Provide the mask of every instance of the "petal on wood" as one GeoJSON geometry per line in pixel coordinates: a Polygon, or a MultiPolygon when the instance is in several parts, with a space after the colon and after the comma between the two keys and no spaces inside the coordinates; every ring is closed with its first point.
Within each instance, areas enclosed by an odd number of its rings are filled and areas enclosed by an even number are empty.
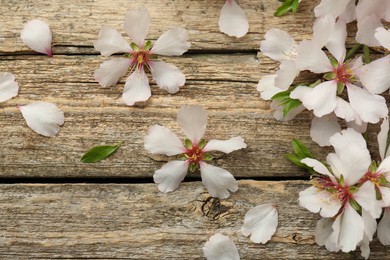
{"type": "Polygon", "coordinates": [[[107,56],[112,55],[112,54],[121,52],[128,53],[132,50],[128,43],[117,30],[114,29],[107,26],[104,26],[100,31],[98,37],[98,38],[94,43],[94,48],[102,54],[100,55],[107,56]]]}
{"type": "Polygon", "coordinates": [[[51,44],[52,42],[52,34],[48,24],[38,19],[35,19],[30,21],[25,24],[20,36],[22,40],[28,47],[37,52],[43,53],[49,55],[47,56],[52,56],[51,44]]]}
{"type": "Polygon", "coordinates": [[[187,137],[191,140],[193,144],[197,144],[201,139],[206,131],[207,119],[207,113],[206,109],[202,106],[198,105],[185,105],[180,108],[177,117],[177,121],[180,126],[187,137]]]}
{"type": "Polygon", "coordinates": [[[238,4],[233,0],[227,0],[222,9],[221,9],[219,21],[219,27],[220,31],[230,36],[233,36],[238,38],[242,37],[248,33],[249,27],[248,21],[246,16],[244,12],[238,4]]]}
{"type": "Polygon", "coordinates": [[[238,251],[233,241],[228,237],[218,233],[214,235],[210,237],[210,238],[205,244],[203,248],[203,253],[207,260],[238,260],[240,259],[238,251]]]}
{"type": "Polygon", "coordinates": [[[18,84],[15,80],[15,78],[13,74],[8,72],[1,72],[0,75],[0,102],[3,102],[8,100],[18,95],[19,88],[18,84]]]}

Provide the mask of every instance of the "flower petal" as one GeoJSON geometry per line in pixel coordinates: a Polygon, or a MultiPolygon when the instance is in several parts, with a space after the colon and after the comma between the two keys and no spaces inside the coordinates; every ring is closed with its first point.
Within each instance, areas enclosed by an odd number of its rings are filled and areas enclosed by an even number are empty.
{"type": "Polygon", "coordinates": [[[221,199],[225,199],[230,196],[229,192],[236,192],[238,189],[238,183],[235,179],[231,173],[219,167],[216,167],[203,162],[201,162],[200,167],[202,182],[212,197],[216,197],[221,199]]]}
{"type": "Polygon", "coordinates": [[[375,38],[377,39],[381,46],[385,47],[386,49],[390,50],[390,31],[385,29],[381,27],[377,27],[375,31],[375,38]]]}
{"type": "Polygon", "coordinates": [[[379,204],[376,198],[376,193],[375,186],[372,182],[368,181],[366,181],[358,190],[356,193],[354,193],[353,197],[365,211],[367,211],[372,217],[376,219],[379,218],[382,212],[382,208],[379,204]]]}
{"type": "Polygon", "coordinates": [[[364,149],[368,149],[367,148],[366,142],[362,135],[353,129],[349,128],[344,130],[339,133],[332,136],[330,140],[330,143],[334,148],[337,154],[339,155],[346,152],[345,150],[348,145],[352,143],[357,144],[360,148],[364,149]]]}
{"type": "Polygon", "coordinates": [[[287,90],[293,82],[295,78],[299,75],[300,71],[297,67],[295,61],[289,60],[281,62],[279,70],[275,72],[277,76],[275,80],[275,86],[283,90],[287,90]]]}
{"type": "Polygon", "coordinates": [[[149,99],[151,95],[151,92],[148,80],[148,78],[144,71],[135,70],[127,79],[125,85],[124,91],[122,95],[122,98],[125,103],[130,106],[134,105],[136,102],[145,101],[149,99]]]}
{"type": "Polygon", "coordinates": [[[162,61],[150,62],[150,67],[153,78],[161,89],[163,89],[172,94],[177,93],[180,87],[184,85],[186,80],[185,76],[180,70],[180,69],[173,65],[162,61]]]}
{"type": "Polygon", "coordinates": [[[171,161],[162,166],[159,170],[156,170],[154,176],[153,175],[154,182],[159,184],[158,187],[159,191],[165,193],[173,191],[177,189],[180,184],[184,179],[187,173],[188,169],[188,161],[171,161]]]}
{"type": "Polygon", "coordinates": [[[328,146],[330,145],[329,138],[336,133],[341,131],[341,127],[338,123],[337,119],[334,114],[330,114],[322,117],[321,118],[315,117],[312,120],[310,131],[310,136],[314,142],[315,142],[320,146],[328,146]]]}
{"type": "MultiPolygon", "coordinates": [[[[315,239],[316,243],[320,246],[324,246],[326,243],[326,242],[332,233],[332,226],[333,222],[331,218],[322,218],[317,222],[315,232],[315,239]]],[[[338,251],[336,250],[330,250],[333,251],[338,251]]]]}
{"type": "Polygon", "coordinates": [[[60,130],[59,126],[64,124],[64,114],[55,104],[46,102],[38,102],[23,106],[18,106],[28,126],[34,131],[41,135],[50,137],[56,135],[60,130]]]}
{"type": "Polygon", "coordinates": [[[350,122],[354,120],[355,118],[355,112],[352,108],[350,104],[350,103],[339,97],[337,97],[337,104],[335,109],[334,112],[336,116],[343,119],[347,122],[350,122]]]}
{"type": "Polygon", "coordinates": [[[129,67],[131,63],[130,59],[122,58],[115,58],[117,59],[113,59],[105,61],[100,65],[98,69],[95,70],[94,75],[94,79],[103,87],[109,87],[115,85],[119,80],[122,77],[128,72],[129,67]]]}
{"type": "MultiPolygon", "coordinates": [[[[385,117],[380,127],[380,131],[377,136],[378,145],[379,149],[380,156],[382,160],[386,157],[387,157],[387,153],[386,148],[389,131],[389,121],[388,117],[385,117]]],[[[389,169],[390,171],[390,168],[389,169]]]]}
{"type": "Polygon", "coordinates": [[[243,235],[247,236],[251,235],[250,240],[255,243],[260,243],[264,244],[271,239],[272,235],[276,232],[276,229],[278,225],[278,214],[277,210],[275,206],[271,204],[264,204],[255,207],[249,210],[245,215],[244,223],[241,229],[243,235]]]}
{"type": "Polygon", "coordinates": [[[304,70],[308,70],[315,73],[323,73],[328,72],[334,70],[328,58],[325,53],[321,50],[321,46],[316,43],[317,42],[304,40],[298,46],[297,50],[298,54],[296,60],[297,67],[302,71],[304,70]]]}
{"type": "Polygon", "coordinates": [[[358,20],[357,26],[358,30],[356,34],[356,41],[359,43],[364,44],[368,46],[379,46],[380,44],[376,38],[375,37],[375,30],[379,27],[383,27],[379,17],[375,14],[371,14],[373,15],[368,16],[361,20],[358,20]]]}
{"type": "Polygon", "coordinates": [[[111,55],[115,53],[123,52],[128,53],[132,51],[132,50],[128,43],[117,30],[111,28],[107,26],[104,26],[100,31],[98,37],[98,39],[93,43],[94,45],[95,50],[99,51],[103,56],[107,56],[111,55]]]}
{"type": "Polygon", "coordinates": [[[149,25],[150,20],[150,16],[148,10],[144,8],[140,8],[140,9],[133,10],[129,10],[126,14],[124,24],[124,28],[125,30],[133,41],[140,47],[142,47],[144,43],[147,33],[149,25]]]}
{"type": "Polygon", "coordinates": [[[261,41],[260,47],[260,51],[266,56],[274,60],[279,61],[295,59],[296,55],[296,51],[297,45],[293,38],[286,32],[282,30],[276,28],[272,28],[268,30],[264,36],[265,40],[261,41]]]}
{"type": "Polygon", "coordinates": [[[329,15],[331,15],[336,18],[337,17],[344,12],[345,9],[348,4],[351,0],[322,0],[319,5],[317,5],[314,9],[315,16],[318,17],[329,15]]]}
{"type": "Polygon", "coordinates": [[[329,40],[332,36],[334,32],[336,22],[334,17],[330,15],[328,15],[317,18],[313,26],[313,36],[312,40],[314,41],[321,47],[325,46],[329,40]]]}
{"type": "Polygon", "coordinates": [[[378,167],[377,172],[381,172],[383,174],[390,173],[390,156],[387,157],[382,161],[378,167]]]}
{"type": "Polygon", "coordinates": [[[319,161],[315,159],[309,158],[305,158],[300,161],[310,167],[312,167],[314,171],[315,171],[330,178],[335,184],[336,182],[336,181],[334,177],[324,164],[319,161]]]}
{"type": "Polygon", "coordinates": [[[218,233],[214,235],[210,237],[210,238],[205,244],[203,248],[203,253],[207,260],[238,260],[240,259],[238,251],[233,241],[228,237],[218,233]]]}
{"type": "Polygon", "coordinates": [[[310,187],[299,193],[299,205],[314,213],[320,213],[321,216],[330,218],[335,216],[339,211],[342,205],[338,200],[332,198],[332,194],[326,191],[319,190],[315,187],[310,187]]]}
{"type": "Polygon", "coordinates": [[[233,0],[227,0],[221,10],[219,20],[219,27],[220,31],[230,36],[233,36],[238,38],[242,37],[248,33],[249,27],[248,21],[246,16],[244,12],[238,4],[233,0]]]}
{"type": "Polygon", "coordinates": [[[380,242],[384,245],[390,245],[390,207],[386,207],[382,218],[378,225],[377,231],[377,235],[380,242]]]}
{"type": "Polygon", "coordinates": [[[261,98],[265,100],[271,100],[274,95],[282,91],[284,91],[283,90],[275,86],[275,80],[277,76],[276,74],[272,74],[270,75],[266,75],[262,77],[258,83],[257,87],[257,91],[261,92],[260,93],[261,98]]]}
{"type": "Polygon", "coordinates": [[[228,140],[210,140],[204,148],[203,151],[207,152],[208,151],[220,151],[228,154],[234,151],[245,148],[247,147],[246,143],[245,143],[243,138],[239,136],[240,137],[235,137],[231,138],[228,140]]]}
{"type": "Polygon", "coordinates": [[[14,97],[18,95],[19,87],[18,83],[15,80],[15,78],[13,74],[8,72],[0,72],[0,102],[3,102],[9,100],[14,97]]]}
{"type": "Polygon", "coordinates": [[[356,70],[356,75],[359,79],[365,88],[366,87],[372,94],[380,94],[389,89],[390,85],[390,55],[386,55],[388,56],[383,57],[363,66],[356,70]]]}
{"type": "Polygon", "coordinates": [[[184,146],[177,136],[169,129],[165,127],[158,125],[154,125],[149,128],[149,132],[144,138],[144,146],[147,151],[151,153],[158,154],[164,154],[170,156],[176,155],[185,152],[184,146]]]}
{"type": "Polygon", "coordinates": [[[363,240],[365,228],[363,220],[361,216],[347,203],[342,214],[338,215],[332,226],[333,231],[327,242],[327,245],[334,244],[340,249],[344,252],[349,252],[355,250],[357,245],[363,240]]]}
{"type": "Polygon", "coordinates": [[[175,56],[179,56],[188,51],[191,45],[188,41],[189,35],[188,31],[186,29],[179,27],[173,28],[162,34],[154,44],[154,46],[151,51],[156,54],[161,55],[175,56]]]}
{"type": "Polygon", "coordinates": [[[337,103],[336,95],[337,89],[337,83],[334,81],[327,81],[320,84],[313,88],[309,88],[309,90],[304,93],[303,96],[297,95],[301,88],[307,88],[302,86],[300,86],[293,90],[290,95],[291,98],[298,98],[307,109],[313,110],[314,116],[321,117],[330,113],[333,112],[336,107],[337,103]]]}
{"type": "Polygon", "coordinates": [[[366,90],[351,84],[347,84],[348,97],[352,107],[360,117],[362,121],[369,123],[373,123],[374,124],[379,122],[381,118],[387,117],[388,112],[388,108],[386,104],[385,98],[381,96],[373,94],[366,90]]]}
{"type": "Polygon", "coordinates": [[[180,108],[177,117],[177,121],[180,126],[187,137],[191,140],[193,144],[197,144],[201,139],[206,131],[207,119],[207,112],[205,108],[199,105],[185,105],[180,108]]]}
{"type": "Polygon", "coordinates": [[[347,34],[346,24],[343,20],[339,19],[335,25],[334,30],[331,35],[326,44],[326,47],[330,52],[333,56],[340,64],[343,63],[346,55],[345,40],[346,42],[347,34]]]}
{"type": "Polygon", "coordinates": [[[35,19],[30,21],[25,24],[20,36],[22,40],[28,47],[37,52],[43,53],[49,55],[47,56],[52,56],[51,44],[52,42],[52,35],[48,24],[38,19],[35,19]]]}

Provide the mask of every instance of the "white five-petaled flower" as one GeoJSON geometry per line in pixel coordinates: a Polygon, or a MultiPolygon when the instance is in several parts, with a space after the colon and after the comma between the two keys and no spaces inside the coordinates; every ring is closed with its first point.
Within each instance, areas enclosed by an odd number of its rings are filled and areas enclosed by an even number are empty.
{"type": "Polygon", "coordinates": [[[128,11],[125,18],[124,26],[125,30],[133,41],[130,46],[118,31],[107,26],[103,27],[99,34],[98,40],[94,42],[94,46],[97,51],[100,51],[103,56],[108,56],[115,53],[126,53],[124,58],[119,58],[106,61],[101,64],[94,74],[94,78],[103,87],[108,87],[116,84],[121,77],[125,76],[130,68],[131,73],[126,81],[122,98],[127,105],[134,105],[136,102],[148,100],[151,95],[148,77],[145,73],[146,69],[150,70],[153,78],[158,86],[163,89],[172,94],[176,93],[185,83],[185,76],[176,66],[160,61],[156,61],[156,55],[175,56],[181,55],[189,49],[190,45],[188,41],[189,34],[187,30],[179,27],[171,29],[160,36],[154,45],[149,41],[145,41],[150,19],[149,13],[145,8],[128,11]]]}
{"type": "Polygon", "coordinates": [[[18,84],[15,80],[15,78],[13,74],[8,72],[0,72],[0,102],[3,102],[9,100],[14,97],[18,95],[19,88],[18,84]]]}
{"type": "Polygon", "coordinates": [[[377,167],[371,162],[371,158],[364,139],[361,134],[350,128],[332,136],[330,142],[336,152],[328,154],[326,159],[328,167],[316,160],[307,158],[301,161],[320,175],[312,179],[313,186],[299,193],[299,204],[312,212],[317,213],[327,219],[319,220],[316,230],[316,240],[319,245],[325,245],[328,250],[349,252],[355,249],[360,244],[363,254],[367,254],[369,241],[371,241],[376,228],[376,223],[375,219],[380,217],[383,205],[381,201],[377,200],[377,190],[387,194],[389,187],[384,187],[388,182],[384,173],[390,172],[390,164],[385,160],[377,167]]]}
{"type": "Polygon", "coordinates": [[[34,131],[41,135],[50,137],[56,135],[60,130],[59,126],[64,125],[64,114],[55,104],[47,102],[38,102],[23,106],[18,106],[28,126],[34,131]]]}
{"type": "Polygon", "coordinates": [[[43,53],[49,56],[52,56],[52,50],[51,46],[52,42],[52,35],[48,24],[38,19],[35,19],[30,21],[25,24],[20,36],[22,40],[28,47],[37,52],[43,53]]]}
{"type": "Polygon", "coordinates": [[[155,154],[164,154],[168,156],[178,155],[178,160],[170,161],[154,173],[154,181],[159,184],[158,189],[162,192],[169,192],[175,190],[180,184],[186,176],[188,169],[191,171],[200,170],[202,181],[211,196],[221,198],[226,198],[230,196],[229,191],[234,192],[238,190],[238,183],[231,173],[221,168],[205,163],[213,158],[209,153],[211,151],[220,151],[226,153],[247,147],[242,137],[234,137],[228,140],[211,140],[207,142],[202,138],[206,130],[207,118],[207,112],[202,106],[194,105],[187,105],[181,107],[178,113],[177,121],[185,134],[188,137],[183,144],[176,135],[169,129],[159,125],[154,125],[149,128],[149,132],[144,139],[144,145],[146,150],[155,154]]]}
{"type": "Polygon", "coordinates": [[[245,36],[249,30],[249,26],[247,18],[244,12],[241,7],[237,4],[235,0],[227,0],[221,10],[219,20],[219,27],[220,31],[230,36],[233,36],[239,38],[245,36]]]}
{"type": "Polygon", "coordinates": [[[250,236],[250,240],[256,243],[262,243],[264,244],[271,239],[272,235],[275,233],[278,223],[278,213],[275,205],[271,204],[264,204],[255,207],[249,210],[245,215],[244,223],[241,230],[244,236],[250,236]]]}
{"type": "Polygon", "coordinates": [[[207,260],[240,260],[240,257],[237,249],[233,241],[228,237],[218,233],[209,238],[209,239],[205,244],[203,248],[204,256],[205,256],[207,260]]]}

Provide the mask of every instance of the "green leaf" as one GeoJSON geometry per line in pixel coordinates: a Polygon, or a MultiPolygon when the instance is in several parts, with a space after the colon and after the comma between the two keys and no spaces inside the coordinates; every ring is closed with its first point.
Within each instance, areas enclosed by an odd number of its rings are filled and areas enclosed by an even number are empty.
{"type": "Polygon", "coordinates": [[[329,58],[331,65],[335,68],[337,68],[339,64],[337,60],[338,59],[336,59],[332,56],[330,57],[329,58]]]}
{"type": "Polygon", "coordinates": [[[343,175],[340,175],[339,182],[340,185],[343,186],[344,186],[345,183],[343,175]]]}
{"type": "Polygon", "coordinates": [[[363,47],[363,60],[365,64],[367,64],[371,62],[371,57],[370,59],[371,52],[369,47],[365,45],[363,47]]]}
{"type": "Polygon", "coordinates": [[[276,11],[274,12],[274,16],[280,17],[281,16],[285,14],[292,9],[293,1],[294,0],[286,0],[282,5],[278,7],[276,11]]]}
{"type": "Polygon", "coordinates": [[[201,139],[198,145],[199,149],[202,149],[206,146],[207,142],[205,139],[201,139]]]}
{"type": "Polygon", "coordinates": [[[347,52],[345,60],[346,60],[350,59],[353,55],[361,49],[363,45],[358,43],[359,44],[356,44],[347,52]]]}
{"type": "Polygon", "coordinates": [[[292,144],[294,152],[302,159],[307,158],[313,158],[313,156],[312,154],[306,146],[298,139],[293,139],[292,144]]]}
{"type": "Polygon", "coordinates": [[[202,159],[205,161],[210,161],[214,158],[213,157],[212,155],[208,153],[205,153],[202,155],[202,159]]]}
{"type": "Polygon", "coordinates": [[[132,50],[136,52],[140,51],[139,50],[139,48],[137,44],[133,42],[132,41],[131,46],[132,50]]]}
{"type": "Polygon", "coordinates": [[[272,100],[276,100],[280,101],[285,99],[288,98],[289,98],[290,92],[288,89],[287,91],[283,91],[278,93],[273,96],[272,95],[272,100]]]}
{"type": "Polygon", "coordinates": [[[184,144],[187,149],[190,150],[193,148],[193,144],[192,144],[191,140],[187,139],[185,139],[184,144]]]}
{"type": "Polygon", "coordinates": [[[149,40],[145,42],[147,43],[144,44],[144,50],[149,51],[152,47],[152,42],[149,40]]]}
{"type": "Polygon", "coordinates": [[[332,72],[327,72],[329,73],[324,74],[323,78],[327,80],[332,80],[336,78],[336,73],[332,72]]]}
{"type": "Polygon", "coordinates": [[[97,146],[92,148],[83,155],[81,159],[81,162],[86,163],[94,163],[102,160],[106,158],[115,152],[123,143],[123,141],[121,141],[121,142],[115,145],[109,146],[110,145],[102,146],[97,146]]]}
{"type": "Polygon", "coordinates": [[[190,163],[189,168],[190,172],[192,172],[192,173],[197,169],[197,165],[194,163],[190,163]]]}
{"type": "Polygon", "coordinates": [[[362,208],[361,207],[354,199],[350,199],[349,202],[352,207],[353,208],[359,213],[361,213],[362,208]]]}
{"type": "Polygon", "coordinates": [[[293,109],[301,105],[303,103],[299,100],[295,99],[289,99],[289,100],[288,104],[287,102],[284,108],[283,109],[283,116],[286,117],[289,112],[293,109]]]}
{"type": "Polygon", "coordinates": [[[292,163],[298,166],[303,168],[308,169],[308,168],[305,164],[301,163],[301,159],[296,156],[297,155],[291,154],[287,154],[286,153],[285,158],[288,160],[292,163]]]}
{"type": "Polygon", "coordinates": [[[342,94],[343,90],[344,91],[345,86],[346,85],[340,82],[338,82],[337,85],[337,92],[339,95],[342,94]]]}
{"type": "Polygon", "coordinates": [[[298,9],[299,4],[299,0],[293,0],[292,4],[291,5],[291,9],[293,13],[296,13],[298,9]]]}

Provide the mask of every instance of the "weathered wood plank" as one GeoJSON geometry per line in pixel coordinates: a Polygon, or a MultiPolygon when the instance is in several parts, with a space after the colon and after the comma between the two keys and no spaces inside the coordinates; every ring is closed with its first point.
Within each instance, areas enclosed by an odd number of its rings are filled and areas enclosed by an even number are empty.
{"type": "Polygon", "coordinates": [[[53,1],[49,4],[45,1],[27,0],[23,1],[13,0],[0,0],[1,19],[0,36],[0,53],[32,53],[21,41],[19,36],[25,22],[35,18],[40,18],[49,23],[53,33],[54,53],[95,53],[92,47],[92,43],[96,38],[102,25],[107,24],[117,29],[124,34],[123,23],[124,16],[127,10],[144,6],[149,9],[152,19],[148,38],[154,40],[166,30],[175,26],[183,26],[189,30],[193,50],[257,50],[265,32],[272,27],[276,27],[289,31],[298,40],[307,38],[310,33],[313,20],[312,15],[312,10],[319,1],[303,1],[300,6],[299,14],[286,16],[279,18],[273,17],[273,13],[279,4],[277,0],[241,0],[240,4],[247,14],[250,25],[250,31],[244,38],[238,39],[229,37],[219,32],[218,25],[219,13],[225,1],[221,0],[216,1],[190,0],[173,1],[169,0],[158,1],[148,0],[135,0],[130,2],[125,0],[90,0],[86,1],[72,0],[65,1],[57,0],[53,1]]]}
{"type": "MultiPolygon", "coordinates": [[[[261,177],[302,176],[302,173],[284,159],[283,155],[290,150],[290,142],[292,138],[300,138],[309,144],[316,154],[323,155],[323,150],[311,143],[309,136],[310,114],[305,112],[292,122],[278,122],[274,120],[268,102],[262,101],[256,89],[256,83],[261,76],[274,70],[276,64],[265,58],[259,63],[255,55],[248,54],[238,55],[187,55],[181,58],[170,58],[165,60],[175,63],[188,77],[187,84],[175,95],[171,95],[153,86],[153,95],[146,105],[135,107],[127,107],[120,99],[123,88],[123,80],[113,88],[103,89],[93,79],[93,71],[104,58],[92,56],[59,56],[52,58],[42,58],[38,56],[6,56],[0,64],[0,71],[10,71],[14,73],[21,87],[18,97],[0,104],[0,171],[2,176],[57,177],[84,177],[107,176],[150,177],[168,158],[148,154],[143,148],[143,138],[149,126],[157,123],[174,129],[176,133],[181,133],[175,121],[177,110],[184,104],[202,104],[209,110],[210,118],[206,138],[229,138],[233,136],[242,135],[248,143],[248,148],[220,158],[215,163],[230,170],[236,177],[261,177]],[[33,133],[26,125],[16,106],[41,100],[57,103],[65,112],[66,122],[57,136],[53,138],[46,138],[33,133]],[[86,150],[95,145],[103,143],[115,143],[121,140],[126,142],[112,158],[97,164],[82,164],[78,160],[86,150]]],[[[374,129],[371,133],[371,145],[376,149],[374,129]]],[[[299,79],[304,80],[311,75],[299,79]]]]}
{"type": "MultiPolygon", "coordinates": [[[[299,207],[297,203],[297,193],[306,187],[307,183],[300,181],[274,182],[240,181],[239,191],[226,200],[221,201],[210,198],[200,182],[185,183],[175,192],[164,195],[157,192],[155,185],[151,184],[69,185],[0,185],[2,197],[0,204],[0,255],[1,259],[89,258],[118,259],[203,259],[202,247],[211,235],[218,232],[228,235],[235,241],[242,259],[360,259],[358,252],[348,254],[340,253],[329,253],[322,247],[317,246],[314,241],[314,229],[318,216],[299,207]],[[242,235],[240,231],[244,214],[252,207],[264,203],[277,203],[279,213],[279,226],[275,235],[267,245],[254,244],[242,235]]],[[[386,248],[375,241],[371,246],[371,259],[390,259],[386,248]]]]}

